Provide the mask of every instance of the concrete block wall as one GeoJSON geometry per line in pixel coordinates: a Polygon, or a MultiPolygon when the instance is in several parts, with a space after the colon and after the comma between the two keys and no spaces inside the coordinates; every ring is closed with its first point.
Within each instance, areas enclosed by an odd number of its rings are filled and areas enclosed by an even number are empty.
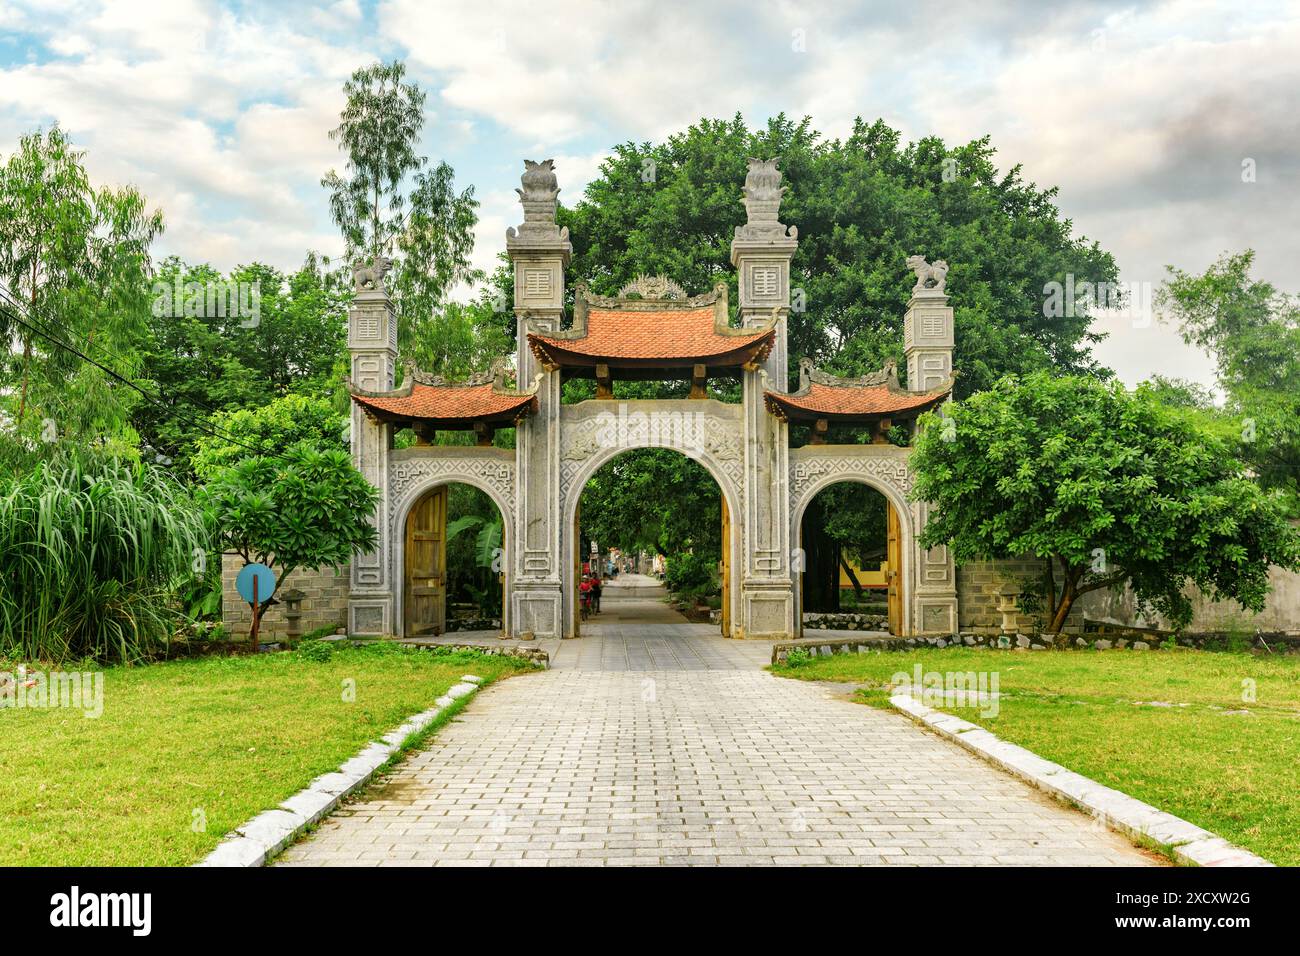
{"type": "MultiPolygon", "coordinates": [[[[1001,630],[1002,616],[998,609],[999,602],[998,591],[1005,587],[1017,587],[1023,589],[1040,580],[1044,569],[1043,559],[1029,556],[1015,559],[968,562],[957,567],[959,629],[964,632],[981,633],[995,633],[1001,630]]],[[[1045,614],[1045,610],[1036,615],[1020,613],[1016,616],[1017,630],[1024,633],[1033,633],[1047,624],[1041,619],[1045,614]]],[[[1082,630],[1082,609],[1076,603],[1066,624],[1066,632],[1082,630]]]]}
{"type": "MultiPolygon", "coordinates": [[[[345,565],[339,568],[324,568],[318,571],[300,569],[292,573],[283,588],[296,588],[307,594],[301,604],[301,631],[305,634],[331,624],[342,628],[346,622],[351,569],[345,565]]],[[[236,639],[246,636],[251,622],[251,609],[235,590],[235,579],[244,562],[240,556],[225,555],[223,559],[223,587],[222,618],[229,638],[236,639]]],[[[283,603],[268,609],[263,618],[261,633],[266,641],[274,635],[283,635],[287,629],[283,603]]]]}
{"type": "MultiPolygon", "coordinates": [[[[1280,634],[1300,634],[1300,574],[1273,567],[1269,572],[1271,589],[1264,611],[1257,615],[1243,609],[1233,601],[1213,602],[1193,586],[1188,592],[1193,604],[1193,619],[1186,629],[1188,633],[1213,633],[1240,630],[1280,634]]],[[[1042,573],[1042,561],[1033,557],[1010,560],[970,562],[957,568],[960,630],[976,633],[991,633],[1000,630],[1001,616],[997,609],[999,588],[1014,583],[1023,587],[1026,581],[1038,579],[1042,573]]],[[[1067,632],[1081,632],[1084,618],[1124,626],[1170,629],[1171,623],[1158,616],[1148,619],[1139,614],[1132,591],[1126,588],[1088,592],[1075,603],[1066,627],[1067,632]]],[[[1031,634],[1046,624],[1024,613],[1017,615],[1018,630],[1031,634]]]]}
{"type": "MultiPolygon", "coordinates": [[[[1238,631],[1292,634],[1300,634],[1300,574],[1272,566],[1269,570],[1270,591],[1264,610],[1258,614],[1245,610],[1233,601],[1212,601],[1193,586],[1186,592],[1193,604],[1193,619],[1186,629],[1189,633],[1238,631]]],[[[1088,618],[1123,626],[1170,628],[1170,623],[1158,615],[1151,619],[1144,618],[1138,611],[1132,591],[1127,586],[1120,590],[1102,590],[1086,594],[1080,601],[1088,618]]]]}

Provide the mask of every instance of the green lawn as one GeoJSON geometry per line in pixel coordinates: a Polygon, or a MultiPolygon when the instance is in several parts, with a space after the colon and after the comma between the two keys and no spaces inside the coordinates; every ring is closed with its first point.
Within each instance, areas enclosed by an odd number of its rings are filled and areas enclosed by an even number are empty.
{"type": "Polygon", "coordinates": [[[103,715],[93,720],[72,709],[0,709],[0,865],[177,865],[199,861],[233,828],[278,803],[435,701],[465,672],[490,680],[526,668],[514,659],[460,653],[440,655],[395,645],[337,649],[327,660],[313,661],[298,653],[184,661],[105,670],[103,715]],[[346,680],[355,682],[354,702],[345,702],[346,680]],[[195,833],[194,822],[206,817],[206,830],[195,833]]]}
{"type": "Polygon", "coordinates": [[[951,709],[953,713],[1057,763],[1199,825],[1280,865],[1300,865],[1300,656],[1268,657],[1186,650],[1142,652],[1101,651],[1022,652],[975,649],[934,649],[816,658],[802,666],[773,668],[775,673],[789,678],[864,683],[856,694],[864,703],[888,708],[886,686],[896,672],[910,673],[918,662],[928,672],[996,672],[1002,697],[997,717],[983,717],[976,708],[951,709]],[[1243,681],[1254,681],[1255,702],[1243,701],[1243,681]]]}

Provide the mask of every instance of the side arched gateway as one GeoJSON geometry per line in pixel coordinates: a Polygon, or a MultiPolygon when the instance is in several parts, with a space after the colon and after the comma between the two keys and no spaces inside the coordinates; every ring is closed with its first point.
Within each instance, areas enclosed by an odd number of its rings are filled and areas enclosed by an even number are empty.
{"type": "Polygon", "coordinates": [[[956,577],[950,553],[946,547],[923,550],[916,540],[927,516],[927,506],[910,500],[913,479],[908,464],[911,450],[887,444],[847,445],[809,445],[791,451],[791,538],[801,547],[800,530],[805,511],[819,492],[846,480],[864,484],[881,493],[897,518],[899,568],[895,569],[901,587],[901,620],[898,633],[951,633],[956,627],[956,577]]]}
{"type": "Polygon", "coordinates": [[[445,549],[448,517],[445,501],[440,506],[432,499],[456,483],[482,490],[499,511],[502,523],[501,556],[503,629],[509,630],[510,575],[506,572],[513,534],[514,452],[508,449],[417,445],[392,453],[391,504],[388,515],[392,559],[391,578],[394,582],[394,632],[403,636],[417,636],[425,630],[415,624],[432,624],[434,633],[445,631],[445,593],[434,599],[444,601],[444,607],[433,609],[434,621],[414,617],[410,605],[413,589],[445,587],[445,582],[421,581],[422,577],[445,575],[446,563],[435,555],[412,554],[412,545],[425,536],[431,543],[420,547],[445,549]]]}

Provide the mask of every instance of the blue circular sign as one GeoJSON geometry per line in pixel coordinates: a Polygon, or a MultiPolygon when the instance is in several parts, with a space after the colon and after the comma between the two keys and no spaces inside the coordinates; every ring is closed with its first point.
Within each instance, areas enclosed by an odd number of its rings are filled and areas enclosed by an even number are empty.
{"type": "Polygon", "coordinates": [[[256,563],[251,563],[244,566],[237,575],[236,582],[236,588],[241,597],[248,603],[252,604],[254,600],[254,581],[257,581],[257,598],[258,602],[264,602],[274,593],[276,580],[273,570],[264,564],[256,563]]]}

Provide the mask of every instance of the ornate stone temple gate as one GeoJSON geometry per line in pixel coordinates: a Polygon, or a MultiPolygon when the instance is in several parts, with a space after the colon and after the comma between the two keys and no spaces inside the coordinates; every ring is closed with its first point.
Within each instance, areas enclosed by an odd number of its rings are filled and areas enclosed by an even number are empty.
{"type": "Polygon", "coordinates": [[[908,387],[900,387],[894,366],[859,379],[840,379],[802,362],[800,387],[788,390],[786,326],[791,304],[790,265],[797,246],[797,231],[778,222],[783,178],[774,161],[751,160],[743,191],[748,223],[737,228],[730,255],[740,288],[734,326],[725,283],[697,296],[662,278],[640,278],[609,298],[576,286],[571,321],[565,325],[565,274],[572,252],[567,231],[556,224],[558,186],[552,162],[527,162],[520,192],[525,221],[507,233],[507,253],[513,261],[518,339],[513,375],[503,363],[464,382],[447,382],[408,368],[396,389],[396,321],[383,283],[386,261],[356,271],[357,294],[349,316],[353,451],[357,467],[380,491],[378,548],[352,561],[347,624],[356,636],[439,631],[437,562],[409,552],[439,538],[428,526],[432,491],[459,481],[488,493],[503,515],[504,628],[511,636],[544,638],[576,635],[577,511],[584,484],[601,466],[631,448],[669,448],[697,460],[718,483],[728,520],[724,627],[732,637],[784,639],[801,632],[799,533],[802,515],[817,492],[838,481],[864,482],[883,494],[896,515],[898,631],[952,634],[958,627],[956,577],[948,549],[921,550],[915,541],[927,518],[927,504],[911,500],[910,450],[887,443],[886,431],[945,401],[952,384],[953,317],[943,290],[946,265],[911,259],[918,280],[904,321],[908,387]],[[692,397],[678,400],[615,400],[614,379],[687,380],[692,397]],[[596,380],[596,398],[562,405],[561,382],[576,377],[596,380]],[[730,405],[707,396],[708,378],[740,380],[743,401],[730,405]],[[871,444],[828,444],[832,425],[868,427],[871,444]],[[433,445],[436,431],[474,432],[477,445],[433,445]],[[515,426],[515,449],[492,447],[494,430],[515,426]],[[402,426],[414,429],[417,444],[394,451],[393,434],[402,426]],[[790,448],[790,423],[810,428],[812,443],[790,448]]]}

